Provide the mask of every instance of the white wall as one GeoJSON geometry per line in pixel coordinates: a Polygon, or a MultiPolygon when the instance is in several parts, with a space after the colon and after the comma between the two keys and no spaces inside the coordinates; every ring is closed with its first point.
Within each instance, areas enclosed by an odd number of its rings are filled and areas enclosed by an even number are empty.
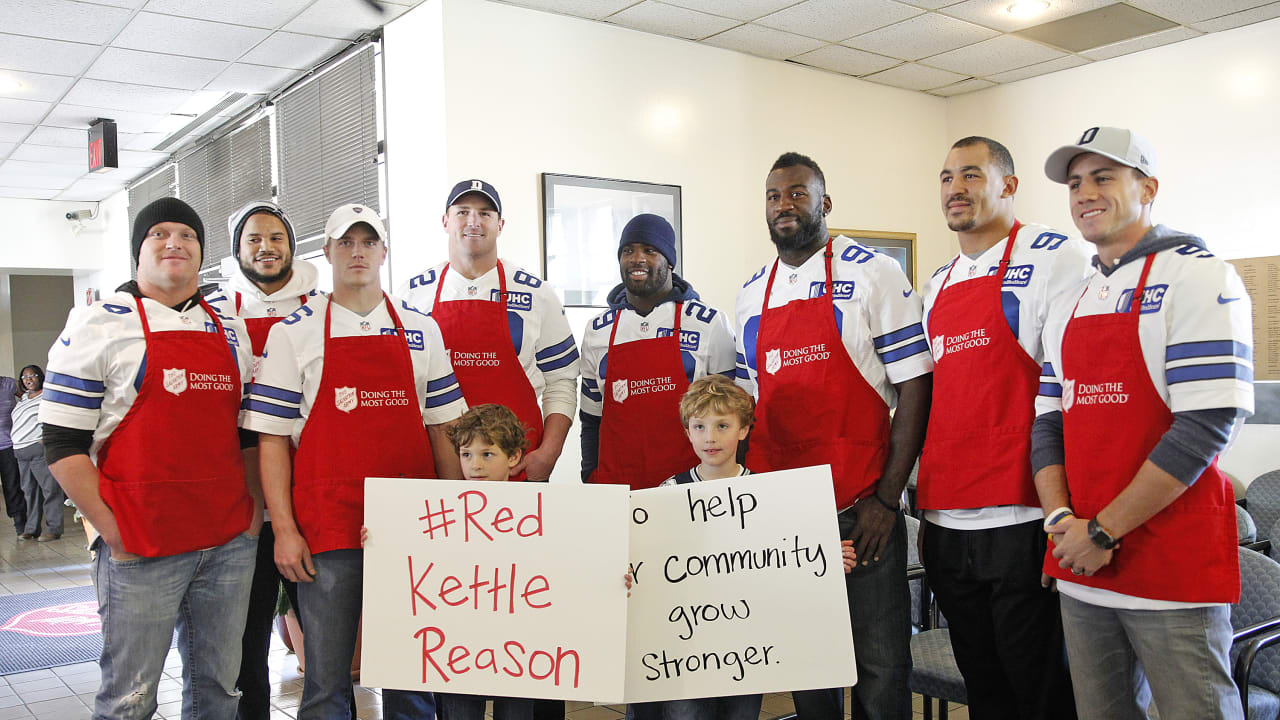
{"type": "Polygon", "coordinates": [[[101,297],[111,293],[117,287],[131,278],[130,228],[128,218],[128,191],[122,191],[100,202],[99,218],[89,231],[96,232],[101,250],[101,260],[97,268],[74,272],[73,306],[82,306],[86,304],[86,292],[95,290],[101,297]]]}

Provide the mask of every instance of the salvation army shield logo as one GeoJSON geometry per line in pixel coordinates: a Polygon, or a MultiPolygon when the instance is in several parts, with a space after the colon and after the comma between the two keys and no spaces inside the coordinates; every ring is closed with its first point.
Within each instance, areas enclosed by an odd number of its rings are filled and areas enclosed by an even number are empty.
{"type": "Polygon", "coordinates": [[[1068,411],[1074,405],[1075,385],[1075,380],[1064,379],[1062,383],[1062,405],[1064,411],[1068,411]]]}
{"type": "Polygon", "coordinates": [[[357,389],[354,387],[337,387],[335,390],[335,405],[338,410],[349,413],[358,406],[358,400],[357,389]]]}
{"type": "Polygon", "coordinates": [[[176,368],[174,369],[164,369],[163,387],[166,391],[179,396],[187,387],[186,369],[176,368]]]}
{"type": "Polygon", "coordinates": [[[629,395],[629,382],[625,378],[612,382],[612,395],[615,402],[621,403],[625,401],[629,395]]]}
{"type": "Polygon", "coordinates": [[[768,373],[775,374],[781,367],[781,356],[780,349],[766,350],[766,359],[765,368],[768,373]]]}
{"type": "Polygon", "coordinates": [[[945,355],[945,335],[940,335],[932,338],[931,349],[932,354],[935,362],[939,361],[945,355]]]}

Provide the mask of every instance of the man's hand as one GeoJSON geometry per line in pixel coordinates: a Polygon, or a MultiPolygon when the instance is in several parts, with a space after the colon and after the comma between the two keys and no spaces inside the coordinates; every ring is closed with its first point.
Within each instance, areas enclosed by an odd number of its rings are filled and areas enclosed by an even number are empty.
{"type": "Polygon", "coordinates": [[[120,562],[138,559],[140,556],[127,552],[124,548],[118,527],[113,524],[110,529],[112,536],[108,536],[105,532],[101,534],[103,542],[110,548],[110,557],[116,561],[120,562]]]}
{"type": "Polygon", "coordinates": [[[888,544],[889,537],[896,523],[897,513],[890,510],[874,497],[865,497],[852,507],[857,519],[851,534],[847,539],[853,541],[854,550],[862,565],[866,566],[872,561],[879,562],[881,550],[888,544]]]}
{"type": "Polygon", "coordinates": [[[1060,559],[1059,566],[1077,575],[1091,576],[1100,569],[1110,563],[1114,554],[1114,550],[1101,550],[1089,537],[1088,528],[1089,518],[1069,517],[1047,528],[1054,542],[1053,557],[1060,559]]]}
{"type": "Polygon", "coordinates": [[[522,471],[527,473],[527,480],[542,482],[548,481],[559,455],[554,449],[543,446],[525,453],[521,460],[511,471],[512,476],[518,475],[522,471]]]}
{"type": "Polygon", "coordinates": [[[274,560],[282,576],[293,582],[313,582],[315,573],[308,544],[296,529],[281,529],[276,530],[274,546],[274,560]]]}

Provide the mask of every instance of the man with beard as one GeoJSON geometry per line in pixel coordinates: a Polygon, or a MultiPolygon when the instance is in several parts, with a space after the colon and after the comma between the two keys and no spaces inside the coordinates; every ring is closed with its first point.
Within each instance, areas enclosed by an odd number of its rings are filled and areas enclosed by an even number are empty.
{"type": "MultiPolygon", "coordinates": [[[[316,296],[317,270],[310,262],[294,259],[296,240],[292,226],[281,207],[270,201],[252,201],[227,218],[227,223],[233,254],[238,260],[239,270],[212,301],[230,302],[247,326],[253,350],[255,374],[260,365],[270,328],[316,296]]],[[[243,641],[242,662],[238,684],[242,693],[237,716],[243,720],[267,720],[271,712],[268,656],[279,587],[282,580],[293,607],[297,608],[296,585],[281,576],[274,562],[274,535],[268,513],[261,533],[243,641]]],[[[256,460],[256,449],[251,452],[256,460]]]]}
{"type": "Polygon", "coordinates": [[[681,428],[678,404],[690,382],[714,372],[732,377],[735,371],[733,334],[725,314],[703,304],[690,284],[673,271],[676,255],[674,230],[664,218],[651,214],[639,214],[626,224],[620,236],[618,255],[622,282],[608,294],[609,309],[592,319],[585,328],[581,347],[582,403],[580,414],[583,482],[626,484],[632,489],[650,488],[699,462],[681,428]],[[645,451],[636,453],[634,434],[637,426],[645,427],[645,451]],[[642,393],[631,393],[632,386],[655,390],[642,393]]]}
{"type": "Polygon", "coordinates": [[[935,273],[924,289],[925,326],[935,364],[930,424],[920,463],[917,504],[925,510],[920,551],[941,610],[949,621],[951,642],[965,683],[971,716],[977,719],[1075,718],[1074,704],[1066,668],[1057,595],[1041,583],[1046,540],[1041,522],[1057,508],[1041,508],[1031,470],[1031,429],[1043,358],[1041,335],[1051,302],[1066,288],[1076,284],[1089,274],[1091,253],[1083,242],[1041,225],[1023,224],[1014,218],[1014,196],[1019,186],[1011,154],[1003,145],[987,137],[966,137],[953,144],[940,173],[942,210],[949,228],[957,233],[961,253],[935,273]]]}
{"type": "MultiPolygon", "coordinates": [[[[766,182],[766,222],[779,257],[748,281],[737,298],[737,377],[740,385],[757,396],[757,418],[746,463],[755,473],[830,464],[842,538],[853,541],[859,564],[845,577],[859,678],[853,694],[853,718],[910,718],[910,607],[907,584],[905,523],[898,504],[922,444],[929,410],[932,364],[921,322],[921,303],[895,260],[846,237],[829,238],[825,219],[832,207],[821,168],[810,157],[787,152],[774,163],[766,182]]],[[[792,692],[800,720],[840,720],[844,715],[842,688],[792,692]]]]}

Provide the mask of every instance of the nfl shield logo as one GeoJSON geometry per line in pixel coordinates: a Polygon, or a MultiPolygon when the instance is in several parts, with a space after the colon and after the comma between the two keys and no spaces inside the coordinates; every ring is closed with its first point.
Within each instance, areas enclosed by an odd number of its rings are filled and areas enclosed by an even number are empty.
{"type": "Polygon", "coordinates": [[[165,390],[173,394],[178,395],[182,393],[187,387],[187,378],[185,369],[177,368],[179,369],[164,369],[164,374],[163,385],[165,390]]]}
{"type": "Polygon", "coordinates": [[[945,335],[940,335],[933,338],[931,350],[935,362],[939,361],[945,353],[945,335]]]}
{"type": "Polygon", "coordinates": [[[646,321],[642,321],[640,325],[640,329],[642,333],[647,333],[649,329],[649,323],[646,321]]]}
{"type": "Polygon", "coordinates": [[[371,324],[367,321],[361,321],[360,326],[361,330],[367,332],[371,330],[371,324]]]}
{"type": "Polygon", "coordinates": [[[629,395],[629,382],[625,379],[621,379],[613,382],[612,387],[612,392],[614,401],[620,403],[624,402],[629,395]]]}
{"type": "Polygon", "coordinates": [[[268,316],[274,317],[277,313],[277,309],[274,307],[268,307],[266,312],[268,316]]]}
{"type": "Polygon", "coordinates": [[[467,289],[468,296],[476,296],[478,292],[478,288],[475,286],[469,286],[467,289]]]}
{"type": "Polygon", "coordinates": [[[766,350],[766,364],[765,368],[768,373],[774,374],[780,369],[782,364],[781,361],[780,349],[766,350]]]}
{"type": "Polygon", "coordinates": [[[1064,379],[1062,385],[1062,404],[1064,412],[1070,410],[1074,403],[1074,392],[1075,380],[1070,380],[1064,379]]]}
{"type": "Polygon", "coordinates": [[[354,387],[339,387],[335,389],[335,405],[338,410],[349,413],[358,406],[358,400],[357,389],[354,387]]]}

